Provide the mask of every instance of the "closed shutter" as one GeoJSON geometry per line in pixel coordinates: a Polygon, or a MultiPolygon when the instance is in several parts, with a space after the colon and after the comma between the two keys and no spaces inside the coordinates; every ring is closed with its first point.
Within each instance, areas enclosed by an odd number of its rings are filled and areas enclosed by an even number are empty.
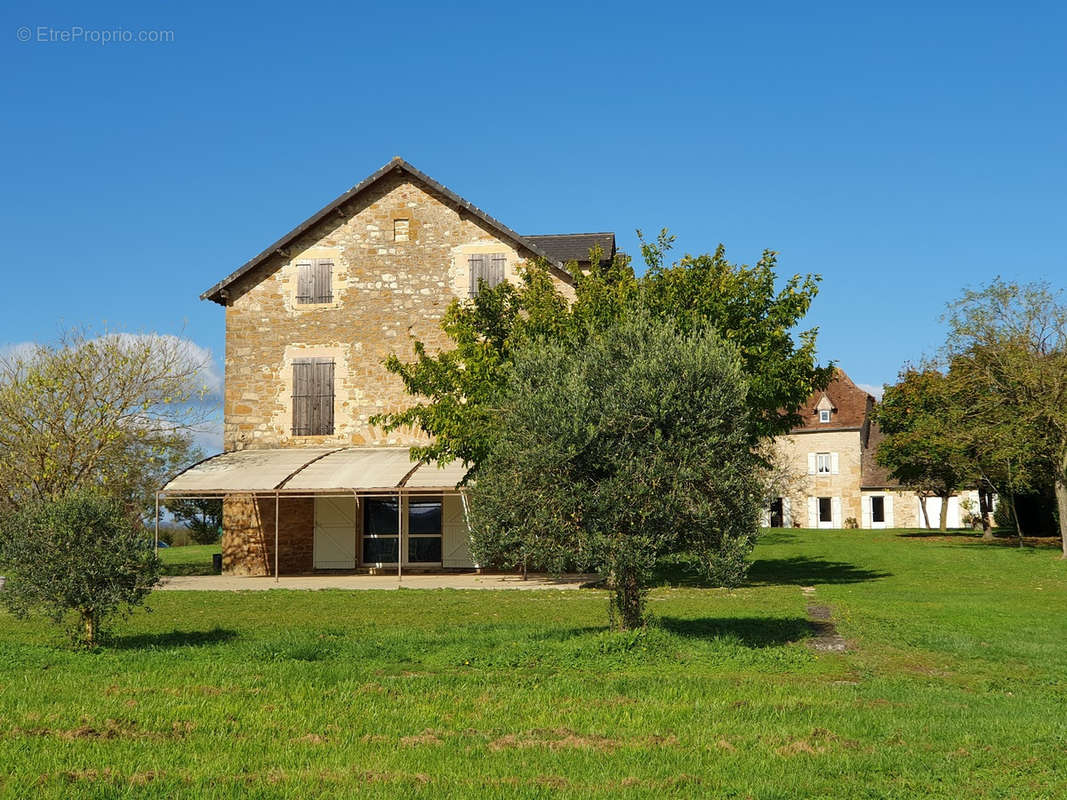
{"type": "Polygon", "coordinates": [[[334,426],[334,363],[332,359],[300,359],[293,362],[293,436],[332,435],[334,426]]]}
{"type": "Polygon", "coordinates": [[[305,262],[297,264],[298,274],[297,303],[303,304],[310,303],[313,295],[313,264],[309,262],[305,262]]]}
{"type": "Polygon", "coordinates": [[[791,502],[788,497],[782,499],[783,523],[783,527],[790,528],[793,524],[791,510],[791,502]]]}
{"type": "Polygon", "coordinates": [[[468,259],[470,278],[470,297],[476,296],[483,284],[488,288],[492,288],[505,281],[507,257],[505,253],[494,253],[492,254],[471,254],[468,259]]]}
{"type": "Polygon", "coordinates": [[[831,454],[831,474],[839,474],[839,455],[836,451],[831,454]]]}
{"type": "Polygon", "coordinates": [[[495,287],[505,280],[506,255],[502,253],[490,255],[490,268],[489,279],[490,287],[495,287]]]}
{"type": "Polygon", "coordinates": [[[861,498],[862,510],[862,518],[861,527],[865,529],[870,528],[872,524],[871,497],[869,496],[864,496],[861,498]]]}
{"type": "Polygon", "coordinates": [[[808,497],[808,528],[819,528],[818,509],[818,502],[816,497],[808,497]]]}
{"type": "Polygon", "coordinates": [[[313,298],[312,302],[317,303],[327,303],[332,302],[333,298],[332,293],[332,269],[333,265],[331,261],[319,259],[315,261],[314,275],[315,273],[313,298]]]}
{"type": "Polygon", "coordinates": [[[841,514],[842,515],[841,497],[834,497],[831,499],[832,519],[832,528],[841,528],[842,524],[841,514]]]}
{"type": "Polygon", "coordinates": [[[308,262],[302,262],[298,264],[297,304],[326,303],[332,302],[332,261],[325,259],[316,259],[308,262]]]}
{"type": "Polygon", "coordinates": [[[314,381],[313,390],[315,397],[315,435],[332,435],[334,431],[334,364],[332,360],[318,359],[314,366],[314,381]]]}
{"type": "Polygon", "coordinates": [[[885,527],[890,528],[894,527],[893,508],[893,497],[891,494],[887,494],[884,499],[885,527]]]}
{"type": "Polygon", "coordinates": [[[486,279],[486,258],[485,254],[473,254],[469,256],[470,282],[470,296],[473,297],[477,295],[480,289],[480,282],[486,279]]]}
{"type": "Polygon", "coordinates": [[[311,420],[311,409],[312,399],[311,395],[312,369],[312,364],[310,360],[293,361],[293,436],[309,435],[311,420]]]}
{"type": "Polygon", "coordinates": [[[816,475],[816,453],[808,453],[808,475],[816,475]]]}

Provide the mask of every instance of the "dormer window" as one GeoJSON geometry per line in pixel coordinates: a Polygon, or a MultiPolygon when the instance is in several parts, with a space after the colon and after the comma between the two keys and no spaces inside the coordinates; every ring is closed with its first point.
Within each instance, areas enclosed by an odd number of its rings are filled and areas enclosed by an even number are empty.
{"type": "Polygon", "coordinates": [[[314,259],[297,263],[298,281],[296,303],[301,304],[316,304],[329,303],[333,302],[332,285],[332,261],[325,259],[314,259]]]}
{"type": "Polygon", "coordinates": [[[819,412],[819,423],[829,423],[831,420],[831,409],[820,409],[819,412]]]}

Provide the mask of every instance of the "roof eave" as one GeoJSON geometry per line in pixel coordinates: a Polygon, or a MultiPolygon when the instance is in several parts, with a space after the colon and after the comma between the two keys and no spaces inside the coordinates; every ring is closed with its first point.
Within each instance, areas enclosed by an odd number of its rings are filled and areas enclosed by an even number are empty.
{"type": "Polygon", "coordinates": [[[282,250],[328,216],[352,200],[360,193],[394,170],[400,170],[430,187],[514,242],[548,263],[550,271],[568,284],[573,284],[573,277],[563,268],[563,264],[551,258],[544,250],[457,194],[400,158],[396,157],[269,246],[229,275],[202,293],[199,299],[212,301],[226,306],[225,290],[234,282],[261,264],[268,258],[282,250]]]}

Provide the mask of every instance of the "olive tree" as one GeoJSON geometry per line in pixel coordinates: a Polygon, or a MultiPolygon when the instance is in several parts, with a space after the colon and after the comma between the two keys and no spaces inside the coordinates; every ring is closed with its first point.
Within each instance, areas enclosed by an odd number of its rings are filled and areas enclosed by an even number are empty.
{"type": "Polygon", "coordinates": [[[141,524],[118,499],[90,490],[81,490],[56,499],[35,501],[5,515],[0,525],[0,559],[6,579],[0,601],[18,617],[39,611],[58,623],[72,621],[72,634],[90,648],[98,643],[101,624],[110,614],[125,613],[143,603],[160,577],[160,563],[141,524]]]}
{"type": "Polygon", "coordinates": [[[575,568],[596,570],[607,576],[613,594],[612,615],[624,629],[641,625],[647,584],[658,561],[670,553],[697,553],[713,574],[726,584],[741,581],[757,534],[764,468],[752,442],[748,388],[737,349],[706,327],[683,333],[671,322],[638,313],[590,336],[578,351],[550,340],[530,341],[515,352],[506,392],[493,417],[492,445],[470,492],[473,555],[479,563],[512,568],[526,563],[556,573],[575,568]]]}

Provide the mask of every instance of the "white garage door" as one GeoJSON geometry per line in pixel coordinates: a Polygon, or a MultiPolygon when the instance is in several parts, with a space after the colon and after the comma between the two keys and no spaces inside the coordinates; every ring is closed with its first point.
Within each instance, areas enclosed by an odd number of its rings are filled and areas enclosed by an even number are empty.
{"type": "Polygon", "coordinates": [[[313,556],[314,569],[354,569],[356,565],[356,506],[354,498],[326,498],[315,498],[315,510],[313,556]]]}

